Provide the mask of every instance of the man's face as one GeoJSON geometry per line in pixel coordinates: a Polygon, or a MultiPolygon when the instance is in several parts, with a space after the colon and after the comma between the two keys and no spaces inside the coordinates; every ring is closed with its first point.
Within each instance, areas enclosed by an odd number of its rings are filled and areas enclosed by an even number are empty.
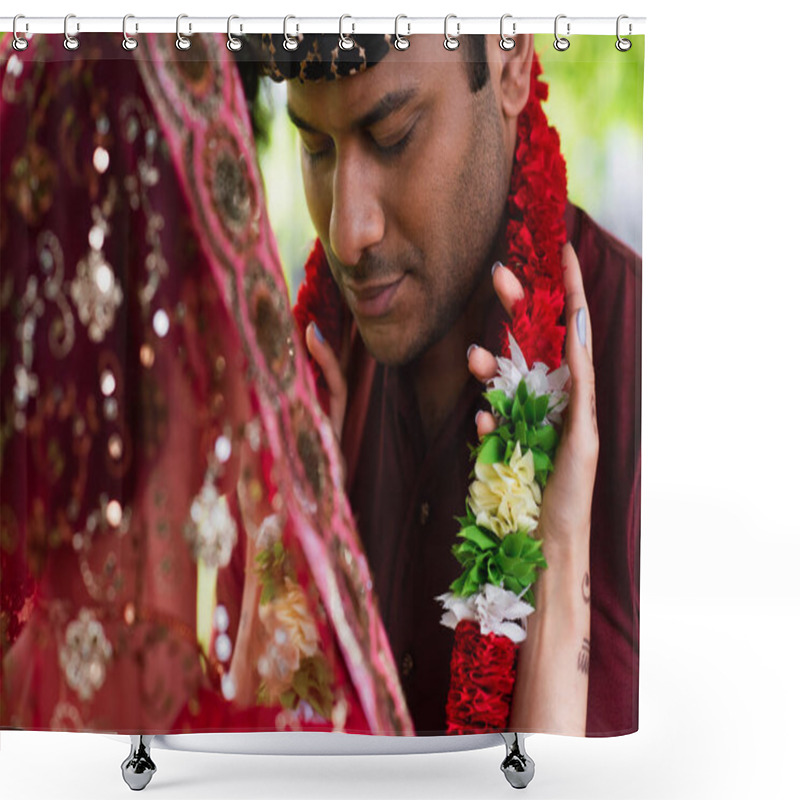
{"type": "Polygon", "coordinates": [[[356,321],[367,348],[380,363],[403,364],[420,356],[450,329],[490,265],[491,252],[502,223],[509,178],[501,118],[491,82],[475,94],[469,90],[467,67],[459,53],[447,53],[436,36],[417,36],[413,41],[413,53],[392,51],[382,61],[359,75],[338,80],[301,84],[291,80],[288,89],[289,114],[299,130],[305,194],[311,218],[324,249],[334,277],[356,321]]]}

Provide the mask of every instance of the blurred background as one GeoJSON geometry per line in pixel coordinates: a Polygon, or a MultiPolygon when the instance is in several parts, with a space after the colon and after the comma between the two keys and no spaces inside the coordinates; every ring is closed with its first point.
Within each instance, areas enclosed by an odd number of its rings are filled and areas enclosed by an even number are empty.
{"type": "MultiPolygon", "coordinates": [[[[615,47],[615,36],[571,36],[569,50],[556,52],[551,35],[536,36],[536,46],[551,93],[544,107],[550,121],[558,129],[567,166],[569,198],[583,208],[601,224],[639,253],[642,248],[642,117],[644,37],[637,37],[633,49],[622,54],[615,47]]],[[[261,79],[259,103],[266,134],[258,143],[261,166],[265,179],[270,219],[277,239],[293,303],[303,274],[303,267],[315,236],[306,208],[299,161],[299,136],[286,115],[286,84],[261,79]]]]}

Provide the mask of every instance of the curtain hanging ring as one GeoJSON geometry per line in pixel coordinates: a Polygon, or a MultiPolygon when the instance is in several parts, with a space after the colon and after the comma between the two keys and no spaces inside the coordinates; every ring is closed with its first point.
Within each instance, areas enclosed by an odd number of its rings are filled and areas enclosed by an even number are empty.
{"type": "MultiPolygon", "coordinates": [[[[69,51],[73,51],[77,49],[79,45],[78,39],[69,34],[68,29],[69,19],[76,18],[76,14],[66,14],[64,21],[64,40],[63,44],[65,49],[69,51]]],[[[76,31],[80,31],[79,23],[76,23],[76,31]]]]}
{"type": "MultiPolygon", "coordinates": [[[[355,44],[354,40],[349,35],[345,35],[343,31],[343,24],[346,19],[352,19],[352,15],[345,14],[340,17],[339,26],[339,47],[343,50],[351,50],[354,48],[355,44]]],[[[354,30],[354,24],[352,27],[351,35],[354,30]]]]}
{"type": "Polygon", "coordinates": [[[448,24],[450,19],[457,19],[457,14],[449,14],[445,17],[444,24],[444,34],[445,38],[443,44],[446,49],[452,51],[457,49],[460,43],[458,39],[460,32],[460,22],[456,21],[456,32],[455,36],[448,33],[448,24]]]}
{"type": "MultiPolygon", "coordinates": [[[[18,20],[27,18],[23,15],[19,14],[14,16],[12,25],[13,37],[12,45],[14,49],[20,52],[26,50],[29,44],[29,40],[25,38],[20,38],[17,28],[18,20]]],[[[27,22],[26,24],[26,31],[27,29],[27,22]]]]}
{"type": "MultiPolygon", "coordinates": [[[[135,19],[134,15],[130,14],[127,14],[123,17],[122,30],[123,37],[122,44],[123,49],[130,51],[134,50],[138,45],[138,41],[127,33],[127,23],[129,19],[135,19]]],[[[138,22],[135,25],[135,30],[138,31],[138,22]]]]}
{"type": "Polygon", "coordinates": [[[515,41],[512,37],[516,34],[516,23],[512,21],[512,33],[510,37],[504,33],[504,24],[506,19],[513,19],[512,14],[505,14],[501,17],[500,24],[500,41],[499,43],[502,50],[509,51],[515,47],[515,41]]]}
{"type": "MultiPolygon", "coordinates": [[[[180,26],[182,19],[188,18],[188,14],[179,14],[176,19],[176,48],[183,51],[188,50],[191,45],[191,40],[181,33],[180,26]]],[[[189,31],[191,34],[191,21],[189,24],[189,31]]]]}
{"type": "MultiPolygon", "coordinates": [[[[288,15],[284,19],[284,24],[283,28],[284,38],[283,47],[288,51],[293,51],[297,49],[298,45],[298,38],[289,34],[288,31],[288,24],[289,20],[296,20],[296,16],[288,15]]],[[[299,35],[299,26],[298,24],[297,29],[299,35]]]]}
{"type": "MultiPolygon", "coordinates": [[[[568,15],[560,14],[556,16],[554,26],[554,34],[555,38],[553,46],[557,51],[562,52],[566,51],[570,47],[570,42],[567,38],[559,36],[558,29],[558,24],[560,19],[566,19],[568,15]]],[[[570,23],[567,21],[567,35],[570,35],[570,23]]]]}
{"type": "MultiPolygon", "coordinates": [[[[231,25],[232,21],[240,18],[235,15],[228,16],[227,29],[227,34],[228,40],[226,45],[229,51],[236,52],[242,48],[242,43],[241,39],[233,35],[231,31],[231,25]]],[[[240,24],[240,33],[242,29],[240,24]]]]}
{"type": "MultiPolygon", "coordinates": [[[[402,51],[407,49],[410,45],[410,41],[399,33],[399,21],[402,19],[409,19],[406,15],[402,14],[395,17],[395,38],[394,45],[397,50],[402,51]]],[[[410,35],[410,22],[408,28],[407,36],[410,35]]]]}
{"type": "MultiPolygon", "coordinates": [[[[621,15],[617,18],[616,27],[616,33],[617,39],[615,46],[619,52],[625,52],[631,49],[632,45],[631,40],[620,37],[620,22],[624,19],[630,19],[625,15],[621,15]]],[[[628,28],[630,28],[628,32],[630,36],[632,28],[629,22],[628,28]]]]}

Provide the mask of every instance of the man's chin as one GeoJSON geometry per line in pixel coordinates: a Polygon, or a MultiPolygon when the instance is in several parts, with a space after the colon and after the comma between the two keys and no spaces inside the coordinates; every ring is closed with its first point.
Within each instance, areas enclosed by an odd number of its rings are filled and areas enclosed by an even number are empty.
{"type": "Polygon", "coordinates": [[[394,325],[380,326],[380,330],[375,330],[371,324],[363,326],[358,322],[359,331],[367,350],[376,361],[387,366],[400,366],[408,363],[418,356],[417,349],[409,346],[409,344],[401,334],[402,325],[394,325]]]}
{"type": "Polygon", "coordinates": [[[396,346],[381,344],[376,346],[364,338],[365,347],[370,354],[378,363],[388,366],[401,366],[412,360],[405,351],[399,350],[396,346]]]}

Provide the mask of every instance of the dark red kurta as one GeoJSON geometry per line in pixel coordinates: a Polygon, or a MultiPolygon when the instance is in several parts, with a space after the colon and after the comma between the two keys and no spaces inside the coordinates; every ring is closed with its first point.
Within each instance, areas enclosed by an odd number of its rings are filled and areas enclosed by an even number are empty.
{"type": "MultiPolygon", "coordinates": [[[[343,439],[348,460],[350,499],[372,570],[381,610],[417,733],[443,733],[453,632],[440,625],[441,609],[434,596],[445,592],[461,570],[451,551],[459,527],[453,518],[464,514],[471,466],[467,442],[476,443],[475,412],[488,408],[480,382],[469,379],[437,437],[427,446],[409,367],[388,367],[374,362],[357,336],[349,378],[349,406],[343,439]]],[[[638,612],[640,497],[641,259],[597,224],[583,210],[568,206],[567,231],[579,258],[592,322],[600,451],[592,513],[590,566],[592,585],[591,646],[587,735],[609,735],[632,732],[638,728],[638,612]]],[[[488,316],[481,345],[500,353],[504,310],[497,300],[488,316]]]]}

